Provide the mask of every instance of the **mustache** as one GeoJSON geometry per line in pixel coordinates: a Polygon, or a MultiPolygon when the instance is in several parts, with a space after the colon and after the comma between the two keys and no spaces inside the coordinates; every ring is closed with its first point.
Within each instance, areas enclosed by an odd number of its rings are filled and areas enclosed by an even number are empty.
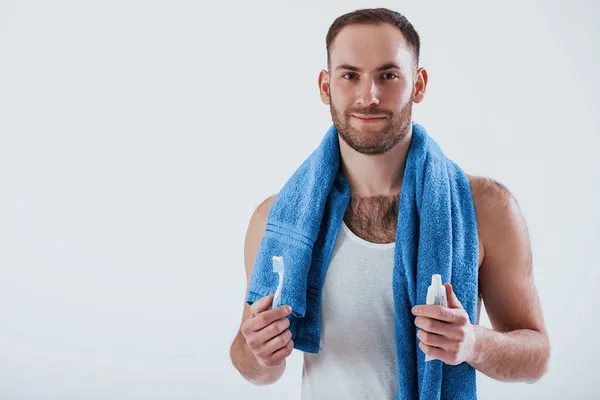
{"type": "Polygon", "coordinates": [[[363,109],[355,108],[356,109],[351,109],[347,110],[346,114],[349,115],[353,114],[370,115],[384,115],[389,116],[392,114],[390,111],[382,109],[370,108],[363,109]]]}

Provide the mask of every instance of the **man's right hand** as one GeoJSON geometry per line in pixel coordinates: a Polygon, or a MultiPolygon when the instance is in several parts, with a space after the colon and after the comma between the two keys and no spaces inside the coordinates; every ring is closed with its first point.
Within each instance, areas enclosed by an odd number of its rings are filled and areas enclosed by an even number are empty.
{"type": "Polygon", "coordinates": [[[251,305],[251,317],[242,324],[241,328],[241,332],[245,339],[247,345],[257,359],[260,364],[267,367],[272,367],[280,365],[293,351],[293,346],[292,333],[288,329],[290,322],[287,317],[291,312],[291,307],[284,305],[270,310],[274,296],[273,294],[262,298],[251,305]]]}

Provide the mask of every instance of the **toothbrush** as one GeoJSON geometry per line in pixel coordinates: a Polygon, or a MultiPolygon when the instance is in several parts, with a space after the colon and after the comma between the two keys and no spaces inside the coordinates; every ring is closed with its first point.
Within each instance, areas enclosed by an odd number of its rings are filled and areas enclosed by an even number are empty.
{"type": "Polygon", "coordinates": [[[275,294],[272,305],[272,308],[275,308],[279,306],[280,299],[283,282],[284,268],[284,264],[283,257],[279,256],[272,256],[273,266],[273,271],[279,275],[279,283],[277,288],[275,294]]]}

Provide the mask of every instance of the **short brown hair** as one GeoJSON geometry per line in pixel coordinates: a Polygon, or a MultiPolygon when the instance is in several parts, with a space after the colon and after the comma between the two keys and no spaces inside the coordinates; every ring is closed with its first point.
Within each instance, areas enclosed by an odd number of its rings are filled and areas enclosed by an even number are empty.
{"type": "Polygon", "coordinates": [[[385,8],[376,8],[372,9],[360,9],[345,14],[335,19],[328,31],[326,38],[327,60],[328,69],[331,69],[330,60],[330,53],[332,42],[339,33],[345,26],[353,24],[377,24],[388,23],[398,28],[412,47],[414,52],[416,66],[419,62],[420,44],[419,35],[410,22],[401,14],[395,11],[385,8]]]}

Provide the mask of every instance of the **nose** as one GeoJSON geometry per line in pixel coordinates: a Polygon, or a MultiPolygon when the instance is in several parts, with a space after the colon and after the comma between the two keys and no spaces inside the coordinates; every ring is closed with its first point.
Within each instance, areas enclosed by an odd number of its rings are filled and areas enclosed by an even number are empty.
{"type": "Polygon", "coordinates": [[[375,81],[370,79],[365,79],[361,85],[358,85],[357,104],[363,107],[375,106],[379,104],[379,95],[377,85],[375,81]]]}

